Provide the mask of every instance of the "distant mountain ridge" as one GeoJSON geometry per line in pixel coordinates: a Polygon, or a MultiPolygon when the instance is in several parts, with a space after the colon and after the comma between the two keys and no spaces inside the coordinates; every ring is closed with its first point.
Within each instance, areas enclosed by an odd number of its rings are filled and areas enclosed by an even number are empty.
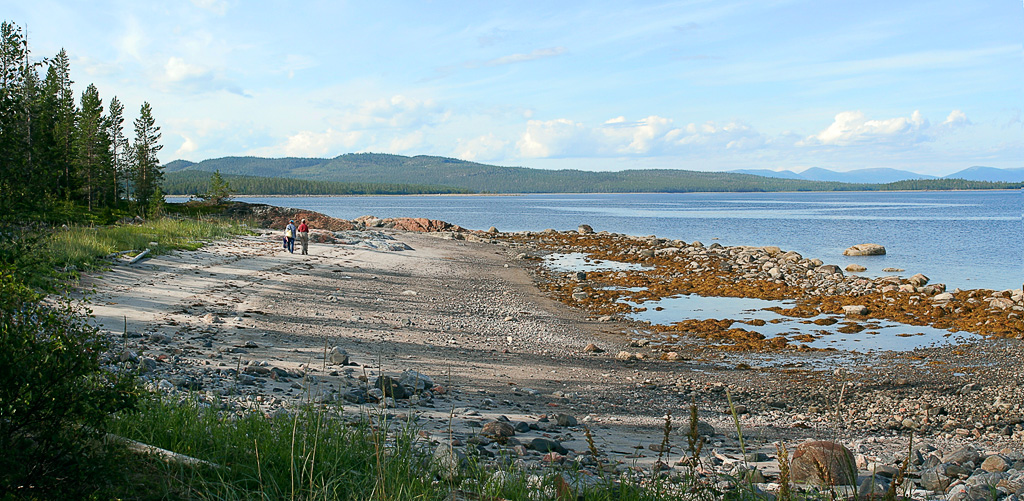
{"type": "Polygon", "coordinates": [[[497,166],[444,157],[428,156],[407,156],[373,153],[349,153],[333,158],[291,158],[227,157],[195,162],[176,160],[165,165],[165,173],[180,173],[192,171],[209,172],[219,171],[223,174],[353,183],[427,185],[459,188],[479,193],[560,193],[669,192],[806,191],[864,190],[869,189],[985,189],[999,187],[981,182],[938,182],[926,179],[897,187],[879,188],[877,183],[888,183],[890,179],[902,182],[901,171],[890,169],[871,169],[860,178],[871,181],[842,182],[849,173],[837,173],[823,169],[810,169],[798,175],[788,171],[769,176],[772,171],[713,172],[667,169],[608,171],[555,170],[497,166]],[[799,177],[806,174],[817,179],[799,177]]]}
{"type": "Polygon", "coordinates": [[[727,172],[748,174],[785,179],[795,179],[851,183],[890,183],[908,180],[935,179],[960,179],[976,181],[1015,183],[1024,182],[1024,168],[1004,169],[981,166],[973,166],[942,177],[889,168],[871,168],[840,172],[822,168],[813,167],[798,173],[790,170],[773,171],[766,169],[746,169],[732,170],[727,172]]]}

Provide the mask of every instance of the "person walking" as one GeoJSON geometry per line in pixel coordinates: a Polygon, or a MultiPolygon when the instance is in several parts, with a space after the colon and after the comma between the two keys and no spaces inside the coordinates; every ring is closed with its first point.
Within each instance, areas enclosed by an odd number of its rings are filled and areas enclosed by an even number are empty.
{"type": "Polygon", "coordinates": [[[286,227],[285,231],[286,247],[290,253],[294,253],[294,244],[296,236],[296,227],[294,224],[294,220],[290,220],[288,225],[286,227]]]}
{"type": "Polygon", "coordinates": [[[309,231],[306,219],[302,219],[300,224],[297,229],[298,229],[299,238],[301,246],[301,255],[308,255],[309,231]]]}

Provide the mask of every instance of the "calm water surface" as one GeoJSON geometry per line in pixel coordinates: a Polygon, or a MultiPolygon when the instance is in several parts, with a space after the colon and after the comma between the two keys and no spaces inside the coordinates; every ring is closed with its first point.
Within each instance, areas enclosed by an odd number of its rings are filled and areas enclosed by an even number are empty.
{"type": "Polygon", "coordinates": [[[740,193],[465,196],[238,198],[245,201],[309,209],[347,220],[368,214],[380,217],[423,217],[442,220],[476,230],[495,226],[502,231],[557,229],[565,231],[586,223],[599,230],[636,235],[656,235],[660,237],[726,245],[773,245],[844,267],[855,262],[868,267],[867,276],[887,275],[880,270],[887,267],[906,269],[904,276],[922,272],[936,283],[945,283],[951,288],[1020,288],[1024,277],[1024,225],[1022,221],[1023,191],[977,191],[967,192],[740,193]],[[885,245],[888,255],[853,258],[841,256],[844,249],[859,242],[885,245]]]}

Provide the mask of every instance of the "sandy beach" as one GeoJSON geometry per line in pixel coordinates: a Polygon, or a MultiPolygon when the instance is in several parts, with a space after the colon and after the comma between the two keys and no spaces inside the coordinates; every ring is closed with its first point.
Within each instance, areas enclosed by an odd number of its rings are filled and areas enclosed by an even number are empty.
{"type": "Polygon", "coordinates": [[[894,464],[906,456],[912,429],[916,449],[941,456],[969,446],[988,454],[1022,451],[1022,344],[1017,339],[989,339],[971,346],[870,354],[808,352],[778,354],[703,350],[695,337],[693,351],[671,361],[629,336],[638,326],[619,317],[605,318],[551,299],[536,286],[537,261],[523,258],[523,243],[489,236],[452,240],[451,234],[384,230],[352,231],[347,244],[312,244],[308,256],[285,252],[275,231],[213,243],[197,251],[178,252],[86,277],[81,285],[97,323],[117,344],[113,359],[138,366],[153,389],[241,412],[283,413],[305,402],[323,402],[350,416],[384,409],[396,421],[413,421],[425,440],[466,445],[485,455],[500,445],[475,439],[488,421],[507,418],[517,429],[513,446],[542,436],[566,448],[554,458],[518,445],[522,461],[570,461],[589,454],[583,427],[591,429],[596,447],[617,469],[649,468],[659,459],[674,469],[686,455],[689,404],[697,404],[701,421],[712,426],[705,453],[716,468],[726,472],[740,463],[755,465],[769,477],[777,472],[776,441],[792,447],[806,440],[837,440],[852,450],[861,469],[894,464]],[[425,390],[412,398],[373,398],[373,383],[382,374],[400,378],[405,372],[425,390]],[[746,456],[742,453],[728,399],[742,427],[746,456]],[[670,451],[662,448],[666,414],[671,416],[670,451]]]}

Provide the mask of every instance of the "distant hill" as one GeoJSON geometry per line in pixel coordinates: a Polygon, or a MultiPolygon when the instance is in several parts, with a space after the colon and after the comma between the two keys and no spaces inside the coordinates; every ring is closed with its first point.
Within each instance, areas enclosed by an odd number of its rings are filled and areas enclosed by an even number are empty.
{"type": "Polygon", "coordinates": [[[775,177],[787,179],[797,179],[829,182],[883,184],[906,180],[925,179],[934,179],[938,177],[901,170],[888,168],[872,168],[841,172],[816,167],[812,167],[799,173],[787,170],[775,171],[764,169],[754,169],[734,170],[729,172],[750,174],[768,177],[775,177]]]}
{"type": "Polygon", "coordinates": [[[943,178],[952,179],[957,178],[962,179],[980,181],[1009,182],[1009,183],[1024,182],[1024,168],[1007,169],[1003,169],[981,166],[973,166],[968,168],[946,176],[943,178]]]}
{"type": "MultiPolygon", "coordinates": [[[[463,194],[470,192],[466,189],[455,187],[412,184],[378,183],[363,183],[319,181],[279,177],[265,177],[228,174],[222,174],[222,178],[228,183],[233,194],[245,196],[250,195],[398,195],[421,194],[463,194]]],[[[167,172],[162,187],[163,192],[168,195],[199,195],[208,191],[212,174],[204,171],[190,170],[172,172],[167,172]]]]}
{"type": "MultiPolygon", "coordinates": [[[[790,179],[742,173],[693,171],[669,169],[627,170],[612,172],[598,172],[574,170],[554,170],[496,166],[443,157],[429,156],[410,157],[390,154],[360,153],[343,155],[330,159],[308,158],[290,158],[272,159],[253,157],[225,157],[196,163],[180,161],[171,162],[165,167],[168,173],[220,171],[224,175],[241,175],[331,182],[448,187],[480,193],[603,193],[626,192],[745,192],[865,190],[892,189],[879,184],[849,183],[827,180],[790,179]]],[[[920,188],[900,189],[982,189],[1000,187],[987,184],[953,183],[933,179],[931,183],[912,183],[920,188]]],[[[885,182],[876,172],[871,183],[885,182]]],[[[815,171],[820,178],[830,171],[819,169],[815,171]]]]}

